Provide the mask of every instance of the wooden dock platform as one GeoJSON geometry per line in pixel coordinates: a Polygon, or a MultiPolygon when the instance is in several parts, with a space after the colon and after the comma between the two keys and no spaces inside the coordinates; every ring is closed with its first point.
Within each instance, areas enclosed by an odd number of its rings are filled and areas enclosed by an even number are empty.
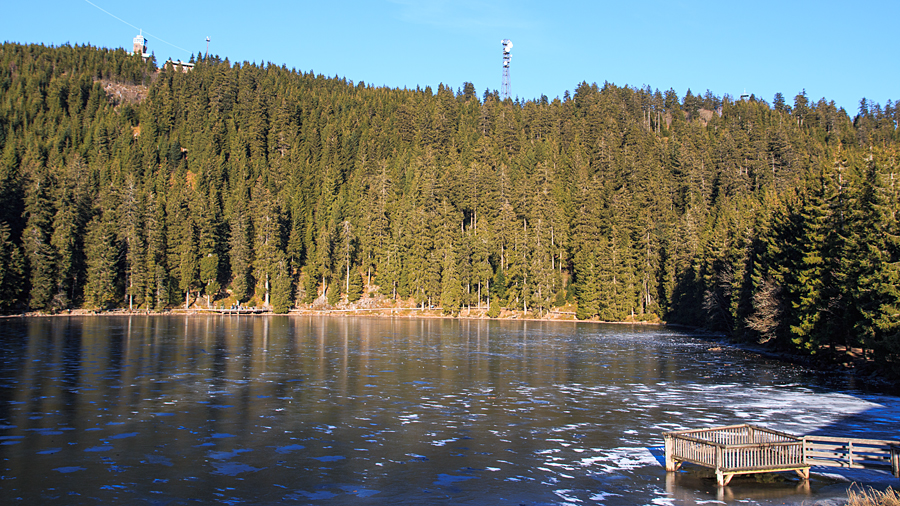
{"type": "Polygon", "coordinates": [[[817,436],[798,436],[748,424],[669,432],[664,433],[666,471],[675,472],[686,462],[715,469],[718,486],[726,486],[735,475],[741,474],[795,471],[803,481],[809,479],[809,467],[814,466],[857,468],[878,468],[890,470],[894,476],[900,478],[900,441],[893,441],[817,436]]]}
{"type": "Polygon", "coordinates": [[[677,471],[685,461],[714,469],[719,486],[726,486],[736,474],[794,471],[803,479],[808,479],[810,465],[805,462],[803,451],[803,439],[792,435],[748,424],[670,432],[664,433],[666,462],[666,471],[677,471]]]}

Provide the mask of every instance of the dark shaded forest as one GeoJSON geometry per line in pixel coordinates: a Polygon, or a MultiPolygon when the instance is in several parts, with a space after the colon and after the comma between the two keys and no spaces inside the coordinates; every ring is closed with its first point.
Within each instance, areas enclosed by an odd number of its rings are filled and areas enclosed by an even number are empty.
{"type": "Polygon", "coordinates": [[[337,305],[372,297],[438,307],[451,316],[468,307],[484,307],[495,317],[503,307],[542,316],[553,308],[568,307],[582,320],[680,322],[828,362],[842,362],[854,348],[890,375],[900,359],[900,243],[898,168],[900,104],[862,102],[853,116],[824,99],[814,102],[802,91],[789,101],[777,93],[770,103],[753,96],[744,101],[722,96],[582,83],[561,99],[500,100],[496,91],[477,92],[470,82],[457,88],[389,89],[285,68],[197,55],[191,71],[125,53],[86,46],[50,47],[4,43],[0,50],[0,308],[7,312],[126,308],[156,311],[183,305],[204,307],[239,302],[285,312],[300,304],[337,305]]]}

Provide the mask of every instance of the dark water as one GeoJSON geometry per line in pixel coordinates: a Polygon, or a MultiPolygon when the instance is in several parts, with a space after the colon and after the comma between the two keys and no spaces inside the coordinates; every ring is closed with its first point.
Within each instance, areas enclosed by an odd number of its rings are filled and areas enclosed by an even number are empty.
{"type": "Polygon", "coordinates": [[[744,504],[810,503],[844,495],[850,479],[885,485],[891,478],[869,472],[848,476],[818,473],[805,488],[791,476],[737,478],[722,491],[697,467],[668,476],[660,464],[663,430],[748,422],[790,432],[895,438],[900,422],[900,398],[859,393],[843,382],[659,327],[603,326],[595,324],[265,316],[40,317],[0,321],[0,503],[107,504],[275,503],[322,504],[706,504],[735,501],[744,504]]]}

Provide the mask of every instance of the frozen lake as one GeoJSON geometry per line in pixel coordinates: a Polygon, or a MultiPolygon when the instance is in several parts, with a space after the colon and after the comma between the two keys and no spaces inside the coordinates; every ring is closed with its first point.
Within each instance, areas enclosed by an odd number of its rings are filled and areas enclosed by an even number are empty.
{"type": "Polygon", "coordinates": [[[858,392],[842,378],[834,378],[699,339],[666,327],[570,323],[288,316],[106,316],[102,317],[52,317],[0,320],[0,491],[4,503],[108,504],[271,503],[326,504],[674,504],[808,504],[844,496],[851,479],[897,488],[896,479],[872,471],[843,476],[815,468],[809,487],[800,487],[795,475],[738,478],[721,491],[710,476],[694,466],[668,477],[661,464],[662,431],[748,422],[796,434],[810,433],[898,439],[900,398],[858,392]]]}

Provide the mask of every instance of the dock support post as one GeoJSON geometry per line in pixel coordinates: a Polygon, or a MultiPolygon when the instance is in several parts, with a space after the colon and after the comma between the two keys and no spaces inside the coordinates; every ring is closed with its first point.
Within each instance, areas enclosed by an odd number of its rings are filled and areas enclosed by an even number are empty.
{"type": "Polygon", "coordinates": [[[665,467],[667,472],[675,472],[679,470],[683,462],[675,460],[675,438],[668,434],[664,434],[665,450],[665,467]]]}
{"type": "Polygon", "coordinates": [[[717,469],[716,471],[717,483],[719,487],[724,487],[728,485],[734,476],[734,473],[725,473],[722,471],[717,469]]]}
{"type": "Polygon", "coordinates": [[[665,450],[665,468],[667,472],[673,472],[677,470],[674,460],[674,438],[668,434],[664,434],[665,450]]]}
{"type": "Polygon", "coordinates": [[[890,447],[891,459],[891,464],[893,475],[898,478],[900,478],[900,446],[893,445],[890,447]]]}

